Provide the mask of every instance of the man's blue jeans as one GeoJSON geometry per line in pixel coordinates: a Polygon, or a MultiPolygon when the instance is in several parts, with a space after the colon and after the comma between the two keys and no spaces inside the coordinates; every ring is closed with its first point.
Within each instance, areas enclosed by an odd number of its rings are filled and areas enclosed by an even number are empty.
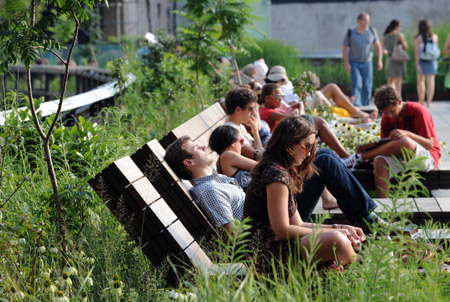
{"type": "Polygon", "coordinates": [[[300,215],[303,221],[308,221],[312,214],[325,187],[329,190],[331,194],[335,197],[340,208],[348,220],[352,223],[360,221],[368,216],[371,211],[377,207],[375,203],[348,168],[344,165],[334,151],[327,149],[322,149],[317,152],[314,162],[320,173],[305,181],[302,192],[297,194],[296,198],[300,215]]]}
{"type": "Polygon", "coordinates": [[[365,106],[369,105],[371,98],[373,82],[373,69],[372,62],[360,62],[350,61],[351,69],[351,79],[352,83],[351,88],[351,94],[355,97],[354,106],[365,106]]]}

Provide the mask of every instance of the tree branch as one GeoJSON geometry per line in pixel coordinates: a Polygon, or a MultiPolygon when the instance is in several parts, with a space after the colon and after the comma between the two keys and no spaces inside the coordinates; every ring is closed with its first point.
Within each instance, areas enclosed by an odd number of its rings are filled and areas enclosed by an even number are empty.
{"type": "Polygon", "coordinates": [[[48,51],[55,55],[60,61],[62,63],[65,65],[67,65],[67,62],[56,52],[51,49],[45,48],[41,46],[36,47],[42,49],[44,49],[46,51],[48,51]]]}
{"type": "Polygon", "coordinates": [[[72,41],[71,45],[69,49],[68,55],[65,66],[65,73],[62,87],[58,106],[57,111],[55,117],[56,117],[52,122],[45,138],[44,143],[47,143],[54,128],[57,122],[57,118],[61,113],[68,80],[69,73],[69,69],[71,58],[78,36],[78,32],[80,27],[80,23],[74,11],[73,7],[72,5],[70,10],[73,18],[75,22],[75,27],[72,41]]]}

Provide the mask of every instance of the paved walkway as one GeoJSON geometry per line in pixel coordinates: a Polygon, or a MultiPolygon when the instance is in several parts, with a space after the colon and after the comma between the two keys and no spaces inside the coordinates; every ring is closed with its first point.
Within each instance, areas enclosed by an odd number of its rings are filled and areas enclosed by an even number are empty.
{"type": "MultiPolygon", "coordinates": [[[[450,151],[450,101],[434,101],[431,108],[428,109],[432,115],[434,121],[437,134],[439,141],[445,142],[447,147],[447,151],[450,151]]],[[[443,153],[443,157],[442,155],[441,161],[450,161],[449,155],[443,153]]]]}

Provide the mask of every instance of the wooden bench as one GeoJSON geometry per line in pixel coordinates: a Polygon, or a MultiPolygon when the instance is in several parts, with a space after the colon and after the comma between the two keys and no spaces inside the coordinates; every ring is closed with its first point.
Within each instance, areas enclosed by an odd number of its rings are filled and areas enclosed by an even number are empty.
{"type": "MultiPolygon", "coordinates": [[[[434,170],[427,172],[418,172],[424,179],[421,181],[428,190],[446,189],[450,189],[450,162],[441,162],[436,170],[434,170]]],[[[353,173],[364,188],[368,191],[375,190],[374,175],[372,170],[354,170],[353,173]]]]}
{"type": "MultiPolygon", "coordinates": [[[[156,267],[161,267],[167,258],[176,266],[176,271],[170,270],[166,278],[170,284],[176,284],[188,264],[214,272],[238,273],[245,269],[241,264],[233,265],[214,265],[198,244],[201,240],[206,240],[217,232],[193,200],[189,193],[190,183],[179,179],[164,160],[165,148],[180,136],[189,135],[193,141],[203,145],[208,145],[209,136],[215,128],[224,123],[226,115],[219,103],[215,104],[165,135],[160,141],[152,140],[130,156],[117,160],[88,182],[115,215],[133,239],[141,246],[144,253],[156,267]]],[[[446,222],[450,220],[450,198],[421,198],[413,200],[407,209],[415,223],[420,224],[431,218],[446,222]]],[[[333,216],[326,223],[347,223],[346,219],[339,209],[324,211],[319,204],[313,214],[328,213],[333,216]]],[[[388,205],[392,202],[388,199],[376,201],[381,205],[388,205]]],[[[385,207],[381,206],[376,211],[382,211],[385,207]]],[[[447,182],[443,178],[438,181],[447,182]]]]}
{"type": "MultiPolygon", "coordinates": [[[[408,198],[405,200],[398,200],[395,207],[392,200],[388,198],[375,198],[374,201],[378,206],[374,212],[381,213],[386,212],[395,213],[406,212],[407,217],[414,223],[418,225],[424,225],[428,220],[439,221],[445,223],[450,222],[450,197],[431,197],[429,198],[408,198]]],[[[324,223],[349,223],[340,209],[324,210],[319,203],[313,213],[312,219],[314,219],[316,215],[325,214],[331,215],[331,218],[324,223]]]]}
{"type": "Polygon", "coordinates": [[[164,149],[170,144],[178,138],[186,135],[190,136],[193,141],[198,143],[202,145],[208,146],[208,141],[211,134],[214,129],[224,123],[227,116],[223,109],[221,105],[217,102],[205,110],[181,125],[170,132],[166,135],[159,141],[164,149]]]}
{"type": "MultiPolygon", "coordinates": [[[[89,181],[90,184],[130,235],[139,245],[155,267],[162,267],[169,259],[175,269],[174,271],[171,266],[165,278],[172,285],[177,285],[182,275],[191,263],[199,269],[208,271],[212,274],[224,273],[231,274],[238,274],[245,271],[243,264],[214,264],[199,245],[197,240],[192,236],[202,237],[206,231],[201,224],[205,224],[212,228],[197,207],[197,216],[190,216],[190,220],[186,226],[180,218],[186,219],[187,215],[172,210],[171,206],[176,205],[177,210],[180,210],[179,199],[169,195],[169,203],[161,196],[152,184],[159,179],[163,180],[163,172],[159,177],[153,174],[150,180],[129,156],[117,160],[89,181]]],[[[181,207],[182,211],[189,211],[189,207],[181,207]]],[[[184,198],[189,197],[186,191],[184,198]]],[[[195,210],[196,205],[191,203],[195,210]]],[[[159,144],[155,140],[153,144],[159,144]]]]}

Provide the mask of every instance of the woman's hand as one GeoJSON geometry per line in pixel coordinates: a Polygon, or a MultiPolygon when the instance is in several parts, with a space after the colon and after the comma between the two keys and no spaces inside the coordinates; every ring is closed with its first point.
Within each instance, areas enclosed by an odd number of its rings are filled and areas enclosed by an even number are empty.
{"type": "Polygon", "coordinates": [[[339,229],[339,228],[336,230],[344,230],[348,232],[343,234],[346,235],[353,244],[358,244],[358,242],[364,242],[365,240],[365,235],[362,229],[361,228],[348,225],[341,225],[342,228],[339,229]]]}

